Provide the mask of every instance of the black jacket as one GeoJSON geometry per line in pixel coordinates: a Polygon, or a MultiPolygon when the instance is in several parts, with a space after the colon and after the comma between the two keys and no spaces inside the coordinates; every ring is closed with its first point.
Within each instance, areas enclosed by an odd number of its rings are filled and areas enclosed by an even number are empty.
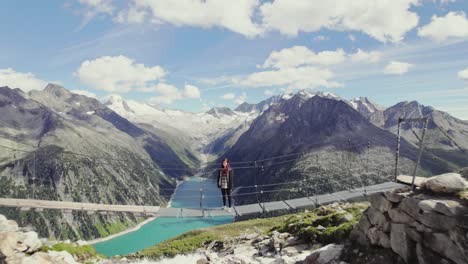
{"type": "MultiPolygon", "coordinates": [[[[231,189],[233,188],[233,169],[231,168],[229,168],[227,177],[228,181],[228,188],[231,189]]],[[[220,188],[221,180],[221,168],[218,173],[218,177],[217,182],[218,188],[220,188]]]]}

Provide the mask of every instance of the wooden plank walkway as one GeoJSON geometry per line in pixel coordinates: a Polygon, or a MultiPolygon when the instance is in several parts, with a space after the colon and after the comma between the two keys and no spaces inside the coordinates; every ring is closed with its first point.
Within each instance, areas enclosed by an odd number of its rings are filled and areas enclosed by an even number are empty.
{"type": "Polygon", "coordinates": [[[195,217],[242,216],[274,211],[307,208],[312,208],[321,205],[343,201],[350,201],[361,198],[370,193],[386,191],[407,186],[403,184],[392,182],[385,183],[349,190],[333,193],[315,196],[286,200],[235,206],[231,212],[217,208],[161,208],[157,206],[121,205],[99,204],[62,201],[33,200],[27,199],[0,198],[0,206],[22,208],[22,210],[30,210],[32,207],[34,210],[51,209],[56,209],[71,212],[72,210],[81,211],[96,212],[104,214],[111,214],[119,212],[136,213],[134,214],[162,217],[195,217]]]}

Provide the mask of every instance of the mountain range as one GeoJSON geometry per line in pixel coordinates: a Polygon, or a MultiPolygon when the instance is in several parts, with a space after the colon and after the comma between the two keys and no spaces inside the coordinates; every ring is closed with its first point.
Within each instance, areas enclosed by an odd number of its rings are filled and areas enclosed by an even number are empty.
{"type": "MultiPolygon", "coordinates": [[[[0,155],[1,197],[22,197],[111,203],[164,205],[178,180],[191,175],[197,167],[217,168],[219,159],[229,156],[236,171],[235,186],[249,186],[296,180],[306,180],[306,186],[275,186],[265,191],[270,193],[265,199],[281,198],[284,194],[297,196],[375,183],[393,179],[396,123],[399,118],[430,117],[425,145],[426,149],[418,173],[425,175],[449,171],[468,164],[466,154],[459,150],[468,148],[468,123],[436,109],[414,102],[401,102],[387,108],[377,105],[365,96],[347,100],[331,93],[302,91],[274,96],[256,104],[243,103],[236,108],[217,107],[201,113],[195,113],[166,109],[148,103],[126,100],[119,96],[111,96],[104,102],[71,92],[61,86],[50,84],[43,90],[25,93],[20,89],[0,87],[0,144],[6,149],[0,155]],[[264,160],[257,163],[252,160],[264,160]]],[[[79,213],[58,213],[45,217],[42,212],[20,212],[9,208],[6,214],[22,223],[38,223],[45,228],[39,231],[41,235],[62,238],[94,238],[112,229],[112,223],[129,224],[138,220],[132,216],[96,216],[79,213]]],[[[421,124],[403,124],[402,132],[400,173],[411,173],[418,150],[417,133],[421,132],[421,124]]],[[[245,196],[237,203],[246,203],[258,198],[245,196]]],[[[238,193],[253,192],[247,188],[238,189],[238,193]]]]}

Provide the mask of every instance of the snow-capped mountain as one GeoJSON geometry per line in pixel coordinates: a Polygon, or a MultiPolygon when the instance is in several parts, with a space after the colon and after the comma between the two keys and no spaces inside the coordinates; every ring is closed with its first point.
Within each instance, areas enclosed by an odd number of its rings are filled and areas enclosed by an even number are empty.
{"type": "MultiPolygon", "coordinates": [[[[234,135],[237,128],[243,128],[258,116],[259,113],[255,112],[246,113],[232,110],[226,107],[222,107],[214,108],[206,112],[198,113],[192,113],[178,110],[160,109],[153,105],[147,103],[130,100],[125,100],[118,96],[111,96],[105,105],[126,118],[133,122],[149,124],[157,128],[184,138],[188,141],[184,142],[201,154],[203,161],[203,154],[210,151],[210,145],[216,140],[220,138],[225,138],[229,141],[226,135],[234,135]]],[[[222,152],[224,149],[218,150],[222,152]]]]}
{"type": "Polygon", "coordinates": [[[377,104],[366,97],[358,97],[349,101],[350,105],[356,110],[366,117],[369,121],[375,125],[379,126],[383,126],[384,122],[385,122],[383,112],[385,108],[377,104]]]}

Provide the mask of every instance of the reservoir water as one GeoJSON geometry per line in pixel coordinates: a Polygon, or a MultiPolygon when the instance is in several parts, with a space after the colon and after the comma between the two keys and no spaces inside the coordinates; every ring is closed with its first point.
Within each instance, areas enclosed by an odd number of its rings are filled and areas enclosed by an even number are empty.
{"type": "MultiPolygon", "coordinates": [[[[107,256],[124,255],[135,252],[154,245],[171,238],[194,229],[202,228],[229,223],[233,221],[233,217],[212,217],[208,218],[158,218],[144,225],[136,231],[119,236],[110,240],[94,244],[97,252],[107,256]]],[[[172,199],[171,207],[178,208],[200,208],[200,188],[203,188],[205,197],[202,202],[202,208],[222,207],[222,202],[220,197],[209,197],[221,195],[214,181],[197,177],[194,177],[179,184],[177,190],[172,199]]]]}

